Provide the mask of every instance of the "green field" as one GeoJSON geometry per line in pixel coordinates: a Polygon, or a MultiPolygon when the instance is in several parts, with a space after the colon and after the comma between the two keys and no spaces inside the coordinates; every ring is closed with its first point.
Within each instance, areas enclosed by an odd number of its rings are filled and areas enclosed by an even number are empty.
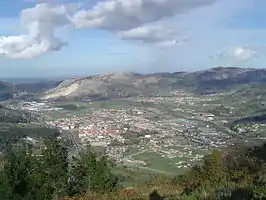
{"type": "Polygon", "coordinates": [[[63,102],[55,102],[49,105],[52,107],[62,108],[64,109],[56,111],[52,111],[48,114],[51,116],[52,120],[54,120],[70,115],[75,115],[77,116],[86,114],[94,110],[101,109],[122,109],[129,108],[135,105],[133,104],[135,103],[125,100],[110,100],[106,101],[97,101],[91,102],[79,101],[75,102],[71,101],[63,102]]]}
{"type": "Polygon", "coordinates": [[[119,175],[119,176],[122,180],[122,186],[126,188],[127,187],[133,187],[139,185],[145,184],[149,181],[153,180],[156,175],[156,174],[148,170],[144,170],[136,168],[131,168],[125,167],[117,166],[112,169],[113,173],[119,175]]]}
{"type": "MultiPolygon", "coordinates": [[[[176,159],[170,159],[165,157],[161,157],[161,155],[155,152],[145,152],[131,157],[135,159],[136,160],[145,161],[147,164],[146,168],[148,170],[160,173],[171,174],[178,174],[182,172],[182,169],[178,169],[175,165],[176,159]]],[[[143,167],[142,169],[144,169],[143,167]]]]}
{"type": "Polygon", "coordinates": [[[137,146],[131,146],[133,147],[129,147],[127,151],[125,152],[124,156],[128,156],[139,152],[140,151],[137,146]]]}

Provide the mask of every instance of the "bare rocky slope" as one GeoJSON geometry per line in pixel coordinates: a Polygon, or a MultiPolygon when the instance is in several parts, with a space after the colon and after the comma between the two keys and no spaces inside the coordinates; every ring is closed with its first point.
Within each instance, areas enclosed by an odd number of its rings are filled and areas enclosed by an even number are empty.
{"type": "MultiPolygon", "coordinates": [[[[57,87],[46,92],[43,98],[46,99],[71,98],[94,98],[105,97],[109,98],[120,97],[126,97],[140,95],[155,94],[163,88],[167,88],[171,81],[170,77],[167,77],[167,82],[163,82],[166,80],[163,76],[157,74],[151,75],[143,75],[131,73],[112,73],[110,74],[93,76],[85,78],[77,79],[73,79],[67,80],[63,82],[57,87]]],[[[171,80],[174,82],[174,79],[171,80]]]]}

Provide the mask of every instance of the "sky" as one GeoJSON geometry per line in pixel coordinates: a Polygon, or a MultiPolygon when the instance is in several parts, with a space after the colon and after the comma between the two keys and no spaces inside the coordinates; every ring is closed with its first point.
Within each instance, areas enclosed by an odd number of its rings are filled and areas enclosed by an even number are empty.
{"type": "Polygon", "coordinates": [[[266,59],[266,17],[266,0],[2,0],[0,4],[0,77],[47,77],[70,76],[82,76],[119,71],[130,71],[143,73],[189,71],[202,70],[218,66],[233,67],[245,67],[264,68],[266,59]]]}

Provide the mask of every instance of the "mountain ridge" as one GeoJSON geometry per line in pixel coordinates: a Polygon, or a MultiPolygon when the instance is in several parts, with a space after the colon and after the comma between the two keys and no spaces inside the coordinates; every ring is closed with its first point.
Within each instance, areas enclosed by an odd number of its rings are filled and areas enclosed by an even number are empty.
{"type": "Polygon", "coordinates": [[[83,98],[92,99],[96,97],[108,97],[112,98],[123,97],[127,97],[141,95],[155,95],[163,91],[165,92],[180,89],[187,89],[195,92],[199,91],[216,90],[218,91],[225,90],[240,84],[265,83],[266,81],[266,70],[263,69],[228,67],[215,67],[215,68],[193,72],[179,72],[169,73],[165,72],[148,74],[142,74],[130,72],[131,73],[115,73],[103,74],[81,78],[69,79],[62,82],[56,87],[46,91],[42,98],[47,100],[51,99],[70,98],[83,98]]]}

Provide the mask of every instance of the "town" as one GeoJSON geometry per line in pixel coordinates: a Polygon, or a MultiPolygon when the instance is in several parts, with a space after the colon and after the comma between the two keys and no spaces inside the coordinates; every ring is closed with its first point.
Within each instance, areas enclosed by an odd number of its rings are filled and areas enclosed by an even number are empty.
{"type": "MultiPolygon", "coordinates": [[[[101,155],[106,155],[118,164],[134,167],[139,167],[153,171],[159,171],[154,164],[154,159],[159,159],[163,160],[174,169],[185,169],[200,161],[208,152],[215,148],[220,149],[233,144],[235,139],[242,139],[241,135],[225,127],[234,108],[230,106],[229,113],[220,113],[219,117],[209,111],[215,101],[223,94],[205,96],[200,98],[187,92],[180,90],[181,91],[172,92],[170,96],[164,97],[133,97],[125,100],[132,103],[124,108],[111,107],[107,108],[83,108],[82,114],[72,113],[61,116],[56,119],[49,118],[50,112],[62,112],[63,109],[50,102],[20,102],[17,108],[44,114],[46,116],[45,123],[49,126],[60,128],[63,134],[70,135],[68,138],[73,141],[75,149],[82,148],[89,144],[92,147],[101,155]]],[[[86,103],[90,106],[91,102],[86,103]]]]}

